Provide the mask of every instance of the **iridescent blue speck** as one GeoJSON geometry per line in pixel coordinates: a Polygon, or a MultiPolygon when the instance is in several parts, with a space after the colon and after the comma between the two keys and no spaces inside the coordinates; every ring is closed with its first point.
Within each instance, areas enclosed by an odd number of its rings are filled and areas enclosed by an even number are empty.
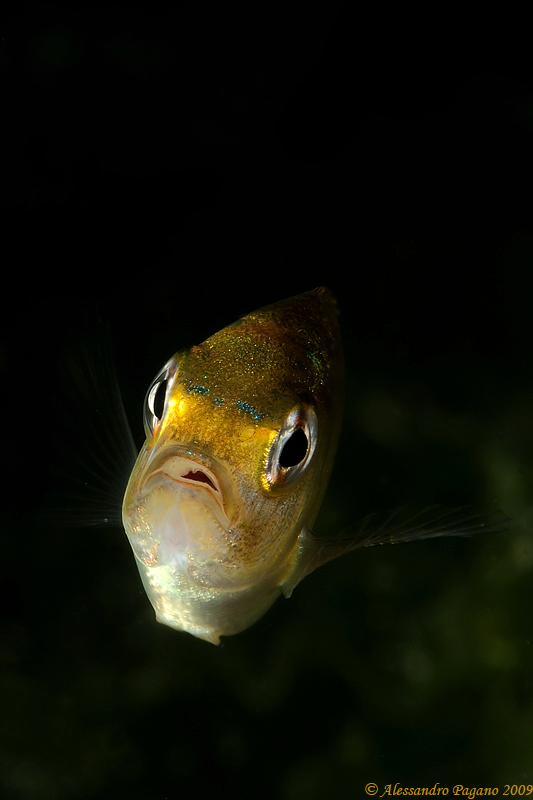
{"type": "Polygon", "coordinates": [[[256,420],[260,420],[266,415],[260,412],[255,408],[248,403],[244,401],[238,401],[234,404],[239,410],[249,414],[256,420]]]}
{"type": "Polygon", "coordinates": [[[206,387],[204,386],[192,385],[187,387],[187,391],[189,392],[193,392],[197,393],[201,395],[205,395],[209,393],[210,390],[206,387]]]}

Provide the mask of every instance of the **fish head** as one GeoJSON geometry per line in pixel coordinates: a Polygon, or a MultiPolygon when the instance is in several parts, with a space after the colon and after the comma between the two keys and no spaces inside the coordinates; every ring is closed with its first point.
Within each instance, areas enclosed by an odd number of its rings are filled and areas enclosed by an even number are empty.
{"type": "Polygon", "coordinates": [[[217,644],[220,636],[237,633],[255,622],[279,596],[285,581],[298,570],[299,536],[316,518],[332,466],[341,419],[343,391],[343,363],[335,300],[326,289],[320,288],[254,311],[189,350],[178,351],[165,365],[148,390],[145,405],[146,440],[132,472],[123,503],[123,521],[146,590],[159,621],[217,644]]]}

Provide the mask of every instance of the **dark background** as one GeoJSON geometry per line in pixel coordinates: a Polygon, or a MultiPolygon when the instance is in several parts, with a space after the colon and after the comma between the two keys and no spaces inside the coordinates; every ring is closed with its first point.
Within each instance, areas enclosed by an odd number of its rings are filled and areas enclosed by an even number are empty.
{"type": "MultiPolygon", "coordinates": [[[[532,478],[533,464],[531,151],[533,126],[533,77],[526,23],[500,10],[467,19],[463,8],[354,10],[338,4],[233,8],[159,5],[20,4],[4,17],[0,34],[1,125],[0,174],[2,297],[1,369],[4,431],[0,635],[0,794],[5,799],[124,798],[139,800],[218,796],[311,800],[363,796],[366,783],[449,787],[533,784],[532,478]],[[200,341],[242,313],[322,283],[338,297],[347,361],[347,404],[339,457],[317,528],[332,533],[370,512],[384,513],[404,503],[501,508],[512,518],[507,533],[361,550],[317,572],[248,631],[215,647],[156,624],[121,528],[65,525],[72,508],[67,474],[94,467],[110,497],[124,478],[119,419],[93,410],[90,393],[73,409],[63,393],[65,352],[92,346],[86,320],[99,315],[109,327],[117,373],[136,441],[142,443],[142,398],[156,371],[176,349],[200,341]],[[58,520],[46,518],[52,496],[58,520]]],[[[89,517],[101,501],[82,491],[78,512],[89,517]]]]}

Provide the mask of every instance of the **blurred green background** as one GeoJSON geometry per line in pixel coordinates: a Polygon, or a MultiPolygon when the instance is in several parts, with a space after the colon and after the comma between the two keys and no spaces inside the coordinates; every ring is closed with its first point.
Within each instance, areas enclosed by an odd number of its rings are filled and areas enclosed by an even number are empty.
{"type": "MultiPolygon", "coordinates": [[[[533,784],[533,500],[531,147],[533,119],[533,74],[515,24],[510,50],[500,21],[457,19],[426,10],[422,35],[417,14],[361,10],[357,20],[336,3],[322,9],[275,7],[244,15],[222,7],[208,14],[193,7],[24,5],[5,20],[0,71],[4,91],[1,170],[3,301],[1,352],[5,461],[2,526],[0,660],[0,796],[9,800],[125,799],[142,800],[216,796],[314,800],[365,796],[365,784],[431,787],[499,787],[533,784]],[[501,509],[512,519],[506,533],[365,549],[320,569],[248,631],[215,647],[156,624],[121,528],[64,525],[72,505],[70,481],[94,467],[117,512],[125,472],[119,422],[85,396],[74,410],[59,384],[66,350],[92,346],[84,320],[98,312],[109,328],[117,373],[137,445],[142,442],[142,401],[148,384],[172,352],[203,339],[249,310],[322,283],[338,297],[347,363],[347,403],[338,459],[318,524],[319,533],[334,533],[372,511],[384,514],[405,503],[501,509]],[[42,521],[53,493],[58,519],[42,521]]],[[[101,501],[81,486],[78,512],[89,515],[101,501]]]]}

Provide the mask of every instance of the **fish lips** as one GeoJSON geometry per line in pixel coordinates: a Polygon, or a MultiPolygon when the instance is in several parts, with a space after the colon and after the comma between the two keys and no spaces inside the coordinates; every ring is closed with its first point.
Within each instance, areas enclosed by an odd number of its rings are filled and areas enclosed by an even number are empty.
{"type": "Polygon", "coordinates": [[[134,497],[130,496],[129,507],[124,516],[125,526],[133,548],[139,560],[147,566],[160,565],[178,560],[184,569],[186,559],[195,553],[198,558],[201,551],[207,548],[206,541],[213,542],[221,536],[225,538],[232,537],[232,521],[235,517],[237,490],[227,470],[215,460],[196,450],[180,446],[168,446],[148,461],[134,497]]]}
{"type": "Polygon", "coordinates": [[[196,489],[200,492],[204,492],[206,497],[210,496],[218,506],[226,518],[229,526],[230,520],[234,518],[237,506],[236,502],[237,490],[232,479],[223,465],[217,460],[205,454],[199,449],[177,445],[164,447],[162,451],[149,461],[140,483],[140,491],[142,495],[148,492],[156,485],[167,482],[196,489]]]}

